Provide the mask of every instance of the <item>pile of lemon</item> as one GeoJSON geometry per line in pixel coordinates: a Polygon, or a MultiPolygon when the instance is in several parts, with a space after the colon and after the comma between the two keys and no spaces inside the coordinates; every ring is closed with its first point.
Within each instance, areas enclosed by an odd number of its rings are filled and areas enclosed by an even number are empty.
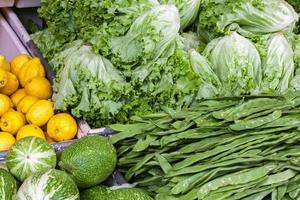
{"type": "Polygon", "coordinates": [[[7,151],[16,141],[29,136],[36,136],[45,139],[50,143],[73,139],[77,132],[77,124],[73,117],[67,113],[63,113],[55,114],[54,111],[53,103],[50,99],[52,95],[52,88],[50,82],[45,77],[45,70],[39,58],[33,58],[28,55],[23,54],[17,56],[9,63],[4,56],[0,55],[0,130],[0,151],[7,151]]]}

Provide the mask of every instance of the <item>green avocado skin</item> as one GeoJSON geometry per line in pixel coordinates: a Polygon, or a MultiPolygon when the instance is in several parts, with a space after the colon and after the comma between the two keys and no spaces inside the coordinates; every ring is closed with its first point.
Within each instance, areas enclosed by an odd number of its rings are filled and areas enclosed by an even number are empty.
{"type": "Polygon", "coordinates": [[[123,189],[112,190],[109,194],[106,200],[153,200],[151,197],[141,190],[133,188],[121,188],[123,189]]]}
{"type": "Polygon", "coordinates": [[[109,188],[105,186],[99,185],[100,186],[95,186],[91,188],[85,190],[80,193],[80,199],[83,200],[107,200],[107,197],[110,191],[110,189],[109,188]]]}
{"type": "Polygon", "coordinates": [[[116,151],[109,138],[100,136],[87,136],[78,140],[73,143],[61,153],[59,164],[58,164],[61,169],[69,173],[76,183],[79,188],[87,188],[92,187],[99,184],[109,177],[114,170],[117,162],[117,158],[116,151]]]}

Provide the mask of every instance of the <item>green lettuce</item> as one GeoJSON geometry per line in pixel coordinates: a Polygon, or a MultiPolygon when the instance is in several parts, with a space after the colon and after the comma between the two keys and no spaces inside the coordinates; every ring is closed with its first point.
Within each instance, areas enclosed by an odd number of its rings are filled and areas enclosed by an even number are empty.
{"type": "Polygon", "coordinates": [[[47,29],[43,29],[45,30],[38,31],[33,34],[31,34],[31,37],[33,41],[36,45],[38,49],[42,52],[44,57],[48,59],[50,59],[57,53],[62,50],[65,42],[65,40],[63,40],[63,41],[58,38],[52,33],[47,29]]]}
{"type": "Polygon", "coordinates": [[[199,90],[198,94],[198,98],[210,98],[218,96],[220,94],[220,90],[222,86],[220,81],[218,77],[212,69],[211,64],[206,58],[193,49],[191,49],[189,53],[190,57],[191,65],[194,71],[198,76],[198,77],[201,81],[200,89],[199,90]]]}
{"type": "Polygon", "coordinates": [[[235,32],[233,32],[228,35],[214,40],[209,43],[203,53],[210,61],[212,64],[213,71],[217,74],[222,84],[223,92],[222,90],[223,95],[228,96],[234,96],[242,94],[250,94],[257,93],[258,89],[259,89],[262,77],[261,74],[261,61],[260,56],[256,48],[252,42],[235,32]]]}
{"type": "Polygon", "coordinates": [[[75,6],[74,13],[73,13],[75,20],[76,25],[79,29],[79,37],[85,41],[87,41],[91,43],[95,52],[99,52],[105,56],[109,56],[111,52],[109,51],[108,44],[112,38],[125,35],[134,21],[141,15],[146,11],[151,9],[154,6],[158,5],[158,1],[154,0],[106,0],[102,1],[86,0],[77,0],[75,6]]]}
{"type": "Polygon", "coordinates": [[[76,27],[75,20],[73,14],[74,8],[76,1],[77,0],[41,0],[41,8],[39,9],[39,13],[40,17],[44,19],[46,21],[48,29],[51,33],[55,35],[56,38],[61,41],[68,42],[73,40],[76,39],[78,28],[76,27]]]}
{"type": "Polygon", "coordinates": [[[54,66],[58,70],[54,87],[55,94],[53,98],[55,102],[55,109],[60,111],[71,110],[73,116],[82,117],[92,125],[97,126],[105,122],[108,123],[109,121],[114,119],[116,113],[120,112],[121,107],[125,103],[121,99],[125,99],[127,94],[130,89],[124,78],[120,72],[114,68],[110,61],[98,54],[94,54],[90,46],[86,46],[82,41],[75,41],[67,46],[65,50],[58,54],[51,60],[50,64],[54,66]]]}
{"type": "Polygon", "coordinates": [[[187,51],[191,49],[194,49],[201,52],[202,51],[203,51],[206,45],[206,42],[202,40],[201,39],[198,35],[197,33],[193,32],[184,32],[180,35],[180,39],[184,45],[185,50],[187,51]]]}
{"type": "Polygon", "coordinates": [[[262,40],[256,43],[256,45],[260,53],[262,61],[262,78],[263,76],[261,87],[263,92],[272,94],[277,93],[281,93],[285,91],[289,88],[291,79],[293,78],[295,69],[293,58],[294,54],[292,47],[289,42],[286,38],[282,33],[275,33],[270,35],[266,35],[260,38],[262,40]]]}
{"type": "Polygon", "coordinates": [[[132,115],[144,114],[161,110],[162,106],[178,109],[189,106],[197,97],[200,85],[202,84],[201,80],[197,74],[192,68],[189,55],[184,49],[182,44],[178,39],[172,49],[147,65],[142,65],[130,72],[129,79],[125,78],[124,74],[120,71],[108,60],[102,56],[93,52],[90,46],[84,45],[83,41],[75,41],[67,45],[65,50],[56,54],[50,63],[56,70],[57,74],[54,88],[55,92],[54,99],[55,105],[55,109],[61,111],[70,110],[74,116],[83,118],[93,127],[98,127],[112,123],[121,122],[125,123],[132,115]]]}
{"type": "Polygon", "coordinates": [[[162,5],[154,7],[150,10],[146,12],[135,20],[128,31],[125,36],[117,37],[112,39],[109,44],[113,55],[112,61],[119,67],[129,66],[131,68],[135,65],[140,65],[147,64],[151,61],[154,61],[160,57],[164,52],[169,50],[174,45],[179,34],[178,33],[180,26],[180,20],[178,11],[176,7],[172,5],[162,5]]]}
{"type": "Polygon", "coordinates": [[[284,30],[292,30],[299,18],[298,14],[294,11],[293,7],[283,0],[236,0],[204,0],[202,4],[202,8],[200,12],[199,19],[199,25],[202,30],[209,30],[217,35],[224,33],[233,28],[236,29],[239,27],[244,31],[261,34],[270,33],[276,32],[284,30]]]}
{"type": "Polygon", "coordinates": [[[183,30],[193,24],[197,17],[199,12],[201,0],[161,0],[159,1],[163,4],[171,4],[175,5],[178,9],[180,14],[180,18],[181,30],[183,30]]]}
{"type": "Polygon", "coordinates": [[[155,0],[133,0],[129,1],[119,0],[106,0],[102,1],[86,0],[42,0],[39,12],[40,17],[46,21],[49,32],[53,34],[55,38],[64,43],[69,43],[76,39],[80,39],[93,45],[94,51],[106,56],[110,54],[108,47],[109,40],[113,37],[124,35],[128,30],[135,19],[146,11],[159,3],[155,0]]]}

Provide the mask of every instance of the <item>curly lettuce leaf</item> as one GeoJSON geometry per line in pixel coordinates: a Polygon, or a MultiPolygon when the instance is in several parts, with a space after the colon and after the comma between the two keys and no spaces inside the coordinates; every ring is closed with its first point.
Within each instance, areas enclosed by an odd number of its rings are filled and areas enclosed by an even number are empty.
{"type": "Polygon", "coordinates": [[[133,23],[128,31],[125,36],[117,37],[112,39],[109,44],[112,51],[113,55],[112,61],[120,67],[124,67],[126,64],[131,66],[144,64],[157,59],[172,45],[173,45],[176,40],[180,26],[180,22],[179,15],[178,11],[176,7],[172,5],[161,5],[154,7],[149,11],[138,17],[133,23]]]}
{"type": "Polygon", "coordinates": [[[93,53],[91,47],[84,45],[82,41],[73,41],[65,50],[60,53],[58,53],[50,63],[55,67],[60,69],[56,81],[54,89],[56,93],[54,96],[55,105],[55,109],[64,111],[70,109],[73,114],[78,117],[82,117],[92,124],[100,124],[103,122],[94,121],[95,119],[102,120],[112,120],[111,116],[116,114],[124,103],[122,100],[128,93],[130,86],[128,85],[120,72],[114,68],[110,61],[98,54],[93,53]]]}
{"type": "Polygon", "coordinates": [[[78,28],[76,27],[75,20],[73,14],[74,9],[76,1],[77,0],[41,0],[41,7],[38,11],[41,18],[42,18],[46,21],[48,28],[48,30],[58,38],[58,40],[68,42],[73,40],[76,39],[76,35],[78,31],[78,28]]]}
{"type": "Polygon", "coordinates": [[[293,8],[293,7],[283,0],[238,0],[240,1],[232,0],[204,0],[202,4],[202,8],[200,12],[199,19],[199,25],[202,30],[208,30],[218,35],[225,33],[230,30],[232,25],[233,25],[236,30],[236,25],[245,31],[258,34],[272,33],[284,30],[292,30],[297,22],[299,17],[293,8]]]}
{"type": "Polygon", "coordinates": [[[154,6],[159,4],[156,0],[135,0],[129,1],[125,0],[107,0],[96,2],[93,0],[77,0],[75,5],[74,14],[76,26],[78,26],[80,31],[79,33],[79,37],[86,41],[90,42],[93,46],[94,51],[97,52],[105,56],[109,56],[111,52],[109,51],[108,44],[111,38],[125,35],[129,29],[135,19],[154,6]]]}
{"type": "Polygon", "coordinates": [[[36,32],[33,34],[31,34],[31,37],[33,41],[37,46],[40,51],[42,52],[44,57],[48,59],[52,58],[54,55],[63,49],[64,41],[62,41],[55,37],[55,35],[51,33],[48,29],[44,29],[44,30],[36,32]]]}

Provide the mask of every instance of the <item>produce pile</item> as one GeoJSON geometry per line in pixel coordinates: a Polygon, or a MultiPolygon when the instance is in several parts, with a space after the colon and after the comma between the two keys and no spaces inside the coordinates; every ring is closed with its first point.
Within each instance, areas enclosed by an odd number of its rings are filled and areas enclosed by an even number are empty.
{"type": "Polygon", "coordinates": [[[164,106],[174,109],[187,108],[197,100],[228,96],[268,94],[277,95],[289,90],[300,90],[300,37],[297,33],[299,8],[296,0],[290,0],[288,4],[285,0],[162,0],[134,0],[130,1],[118,0],[97,1],[93,0],[42,0],[39,14],[46,22],[47,28],[31,35],[34,41],[53,67],[56,73],[54,103],[55,109],[62,111],[69,110],[77,117],[81,117],[94,127],[99,127],[107,124],[127,122],[131,116],[160,111],[164,106]]]}
{"type": "Polygon", "coordinates": [[[56,155],[53,147],[44,140],[38,137],[27,137],[18,141],[8,152],[6,164],[0,168],[0,199],[7,200],[38,200],[42,199],[47,200],[107,200],[153,200],[143,191],[136,188],[109,188],[101,183],[108,178],[115,169],[117,159],[116,155],[116,151],[109,138],[98,136],[88,136],[74,142],[64,150],[56,155]]]}
{"type": "Polygon", "coordinates": [[[118,123],[110,126],[119,133],[111,137],[116,147],[119,159],[118,166],[124,172],[126,179],[149,192],[158,200],[192,200],[196,199],[211,200],[264,200],[268,199],[277,200],[291,200],[300,198],[300,148],[299,144],[300,136],[300,92],[291,92],[284,96],[272,97],[242,97],[207,100],[196,103],[189,108],[178,111],[167,108],[162,112],[154,113],[147,115],[131,118],[135,123],[124,125],[118,123]]]}
{"type": "Polygon", "coordinates": [[[77,125],[75,120],[70,114],[64,113],[59,113],[55,114],[54,109],[54,103],[50,100],[52,96],[52,88],[50,82],[46,79],[44,66],[43,66],[38,58],[33,58],[28,55],[22,55],[17,56],[10,62],[7,61],[4,56],[0,55],[0,140],[0,152],[9,150],[15,142],[25,137],[32,136],[36,136],[46,140],[50,143],[73,139],[77,133],[77,125]]]}

